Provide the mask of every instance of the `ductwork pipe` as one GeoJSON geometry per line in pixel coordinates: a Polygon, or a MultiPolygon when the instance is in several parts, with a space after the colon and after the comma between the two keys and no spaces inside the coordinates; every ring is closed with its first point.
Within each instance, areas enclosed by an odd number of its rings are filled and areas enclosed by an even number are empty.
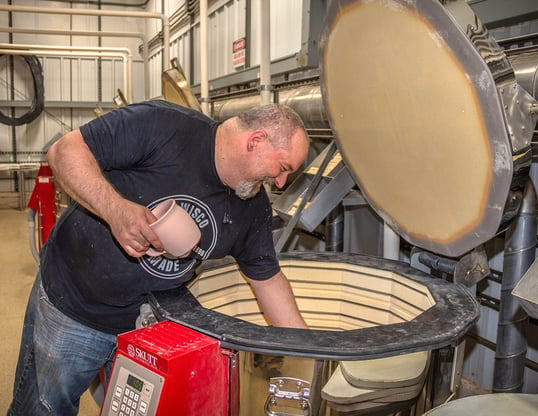
{"type": "MultiPolygon", "coordinates": [[[[282,104],[287,105],[296,111],[301,117],[307,128],[320,129],[326,129],[330,128],[321,98],[321,92],[319,84],[309,84],[293,88],[277,89],[275,102],[282,104]]],[[[249,95],[235,98],[229,98],[225,100],[213,102],[213,118],[222,121],[234,116],[241,112],[260,104],[260,95],[249,95]]]]}
{"type": "Polygon", "coordinates": [[[536,193],[531,181],[528,181],[525,189],[524,196],[519,213],[514,222],[506,233],[503,267],[503,275],[501,286],[500,307],[499,312],[493,386],[493,391],[498,393],[521,392],[523,385],[525,361],[527,349],[526,332],[528,324],[528,316],[511,292],[535,259],[537,220],[536,193]]]}

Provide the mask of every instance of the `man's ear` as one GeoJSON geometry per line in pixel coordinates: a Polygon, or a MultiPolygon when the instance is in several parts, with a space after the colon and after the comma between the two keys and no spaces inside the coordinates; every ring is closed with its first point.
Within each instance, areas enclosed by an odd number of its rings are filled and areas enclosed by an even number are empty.
{"type": "Polygon", "coordinates": [[[265,131],[263,130],[254,130],[249,136],[247,140],[247,151],[251,151],[255,150],[256,147],[265,142],[267,135],[265,131]]]}

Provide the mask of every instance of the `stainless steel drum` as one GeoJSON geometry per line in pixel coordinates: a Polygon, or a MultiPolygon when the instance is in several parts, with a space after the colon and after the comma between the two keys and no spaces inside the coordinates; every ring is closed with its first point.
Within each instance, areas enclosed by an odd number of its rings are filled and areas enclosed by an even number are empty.
{"type": "Polygon", "coordinates": [[[448,256],[459,256],[471,250],[505,229],[518,211],[531,160],[530,142],[536,120],[532,114],[534,99],[517,84],[509,61],[465,1],[411,0],[333,0],[329,5],[320,40],[322,50],[321,67],[323,100],[342,155],[369,203],[392,228],[414,245],[448,256]]]}

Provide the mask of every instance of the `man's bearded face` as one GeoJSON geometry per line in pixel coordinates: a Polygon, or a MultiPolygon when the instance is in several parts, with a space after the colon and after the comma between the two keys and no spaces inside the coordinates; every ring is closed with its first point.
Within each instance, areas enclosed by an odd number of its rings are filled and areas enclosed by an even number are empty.
{"type": "Polygon", "coordinates": [[[246,200],[254,197],[260,190],[264,182],[271,186],[274,184],[274,179],[269,177],[262,177],[251,181],[241,181],[236,188],[235,193],[240,199],[246,200]]]}

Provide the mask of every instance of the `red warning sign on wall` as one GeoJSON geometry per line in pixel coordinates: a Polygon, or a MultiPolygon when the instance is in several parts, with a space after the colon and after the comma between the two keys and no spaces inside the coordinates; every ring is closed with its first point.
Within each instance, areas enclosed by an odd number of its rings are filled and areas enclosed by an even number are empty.
{"type": "Polygon", "coordinates": [[[232,65],[234,69],[240,69],[246,66],[246,38],[241,38],[233,42],[232,65]]]}

